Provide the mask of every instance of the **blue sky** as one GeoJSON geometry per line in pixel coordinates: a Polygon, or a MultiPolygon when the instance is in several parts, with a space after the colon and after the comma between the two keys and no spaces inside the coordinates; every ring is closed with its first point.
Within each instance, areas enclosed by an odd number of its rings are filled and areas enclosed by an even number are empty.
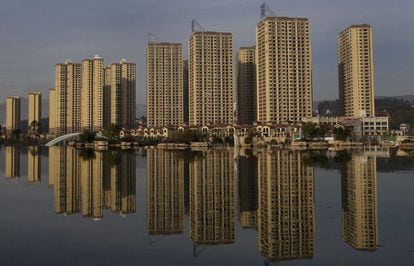
{"type": "MultiPolygon", "coordinates": [[[[240,46],[255,45],[255,27],[260,18],[259,8],[263,1],[247,0],[175,0],[171,1],[145,0],[0,0],[0,102],[4,102],[6,95],[16,95],[25,96],[30,90],[39,90],[46,93],[48,88],[54,86],[54,65],[67,59],[78,62],[95,54],[102,56],[107,64],[117,62],[123,58],[137,63],[137,103],[145,103],[145,51],[147,43],[147,32],[152,32],[159,40],[183,43],[186,57],[188,39],[191,33],[191,20],[194,18],[208,30],[233,32],[235,53],[240,46]]],[[[266,2],[278,16],[305,17],[310,18],[313,55],[314,98],[318,100],[338,98],[336,58],[336,38],[338,33],[351,24],[368,23],[372,25],[374,32],[374,49],[376,95],[395,95],[414,94],[414,66],[414,0],[316,0],[284,1],[268,0],[266,2]]]]}

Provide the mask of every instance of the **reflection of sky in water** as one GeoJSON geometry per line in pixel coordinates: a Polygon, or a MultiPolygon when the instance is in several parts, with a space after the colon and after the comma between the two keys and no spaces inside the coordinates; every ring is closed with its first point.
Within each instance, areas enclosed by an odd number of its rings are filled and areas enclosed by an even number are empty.
{"type": "Polygon", "coordinates": [[[0,189],[1,265],[36,265],[40,264],[79,265],[128,265],[132,264],[155,265],[176,264],[189,265],[261,265],[270,260],[283,260],[282,264],[343,265],[409,265],[414,258],[413,208],[409,207],[413,200],[414,184],[413,175],[414,157],[397,157],[385,152],[330,153],[326,154],[283,151],[235,152],[231,148],[193,154],[155,149],[148,150],[145,155],[125,152],[83,153],[68,148],[51,151],[41,148],[38,152],[23,147],[16,149],[2,146],[0,152],[0,189]],[[5,172],[18,172],[18,178],[5,178],[5,172]],[[5,163],[16,161],[15,169],[7,168],[5,163]],[[52,183],[49,172],[56,177],[52,183]]]}

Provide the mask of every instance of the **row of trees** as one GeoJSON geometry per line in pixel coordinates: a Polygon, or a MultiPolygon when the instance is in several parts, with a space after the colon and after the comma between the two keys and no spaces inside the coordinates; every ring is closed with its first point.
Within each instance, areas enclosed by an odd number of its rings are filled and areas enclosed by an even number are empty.
{"type": "Polygon", "coordinates": [[[328,136],[333,136],[337,140],[341,140],[345,141],[351,138],[352,133],[350,129],[345,127],[346,128],[338,127],[334,127],[327,125],[318,125],[311,123],[305,123],[302,128],[302,132],[304,139],[309,140],[321,140],[328,136]]]}

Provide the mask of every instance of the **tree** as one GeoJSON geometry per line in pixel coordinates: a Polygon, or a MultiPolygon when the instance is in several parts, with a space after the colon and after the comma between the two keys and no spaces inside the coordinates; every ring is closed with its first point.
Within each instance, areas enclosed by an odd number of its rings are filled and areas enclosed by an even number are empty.
{"type": "Polygon", "coordinates": [[[112,123],[111,124],[105,127],[102,132],[104,136],[110,140],[114,140],[118,138],[120,132],[120,128],[119,126],[112,123]]]}
{"type": "Polygon", "coordinates": [[[34,120],[32,121],[31,122],[29,126],[29,135],[38,135],[40,130],[40,128],[41,126],[39,121],[34,120]]]}
{"type": "Polygon", "coordinates": [[[340,140],[345,141],[350,137],[351,133],[351,131],[347,128],[338,127],[333,129],[333,133],[336,140],[340,140]]]}
{"type": "Polygon", "coordinates": [[[84,143],[91,143],[95,138],[95,134],[96,136],[95,132],[91,132],[91,131],[85,129],[79,137],[80,141],[84,143]]]}
{"type": "Polygon", "coordinates": [[[314,139],[317,135],[317,129],[315,124],[311,123],[307,123],[303,125],[302,130],[303,135],[305,139],[314,139]]]}

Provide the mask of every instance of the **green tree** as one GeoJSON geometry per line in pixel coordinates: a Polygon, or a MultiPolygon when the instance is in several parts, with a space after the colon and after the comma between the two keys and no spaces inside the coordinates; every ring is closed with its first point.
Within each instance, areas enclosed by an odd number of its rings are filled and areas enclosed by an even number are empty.
{"type": "Polygon", "coordinates": [[[315,124],[313,123],[307,123],[302,126],[302,132],[305,139],[312,139],[316,137],[317,135],[317,129],[315,124]]]}
{"type": "Polygon", "coordinates": [[[95,138],[95,134],[96,136],[95,132],[94,132],[87,130],[83,130],[82,134],[79,137],[80,141],[84,143],[91,143],[95,138]]]}
{"type": "Polygon", "coordinates": [[[120,131],[121,130],[119,126],[112,123],[111,124],[105,127],[102,132],[105,137],[109,139],[107,140],[114,140],[118,138],[120,131]]]}
{"type": "Polygon", "coordinates": [[[338,127],[333,129],[333,133],[336,140],[340,140],[345,141],[351,136],[351,131],[347,128],[338,127]]]}

